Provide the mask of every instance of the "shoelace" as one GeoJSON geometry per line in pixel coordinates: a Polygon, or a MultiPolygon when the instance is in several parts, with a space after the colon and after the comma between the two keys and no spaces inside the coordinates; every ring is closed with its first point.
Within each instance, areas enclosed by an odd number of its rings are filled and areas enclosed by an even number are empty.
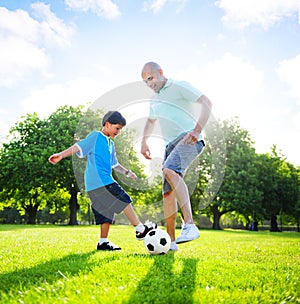
{"type": "Polygon", "coordinates": [[[190,229],[191,229],[191,226],[189,225],[188,225],[184,226],[184,228],[182,230],[181,234],[184,235],[188,234],[190,229]]]}
{"type": "Polygon", "coordinates": [[[150,227],[155,228],[156,224],[152,222],[145,222],[147,223],[143,224],[149,228],[152,228],[150,227]]]}

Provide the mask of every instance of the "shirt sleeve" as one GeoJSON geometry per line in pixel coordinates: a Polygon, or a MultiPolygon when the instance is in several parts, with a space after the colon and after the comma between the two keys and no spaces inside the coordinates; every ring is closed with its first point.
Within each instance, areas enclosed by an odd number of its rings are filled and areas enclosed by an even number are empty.
{"type": "Polygon", "coordinates": [[[86,156],[91,152],[95,145],[94,144],[98,134],[96,133],[98,132],[93,131],[84,139],[75,144],[78,146],[79,150],[76,154],[78,157],[82,158],[86,156]]]}
{"type": "Polygon", "coordinates": [[[114,167],[118,165],[118,161],[116,155],[115,146],[114,148],[114,143],[112,143],[112,148],[111,159],[111,163],[112,167],[114,167]]]}
{"type": "Polygon", "coordinates": [[[194,103],[196,103],[196,102],[203,94],[202,92],[193,86],[189,83],[184,81],[180,81],[182,82],[179,82],[180,90],[181,93],[183,98],[188,101],[190,101],[194,103]]]}

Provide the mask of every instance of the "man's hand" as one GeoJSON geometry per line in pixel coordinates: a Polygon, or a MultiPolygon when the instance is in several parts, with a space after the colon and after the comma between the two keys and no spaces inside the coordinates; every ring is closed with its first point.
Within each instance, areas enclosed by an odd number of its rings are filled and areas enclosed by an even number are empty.
{"type": "Polygon", "coordinates": [[[152,159],[151,157],[151,153],[149,147],[146,142],[142,142],[141,147],[141,153],[146,159],[150,160],[152,159]]]}
{"type": "Polygon", "coordinates": [[[193,131],[189,133],[188,133],[184,136],[183,141],[184,144],[188,144],[195,145],[198,140],[200,134],[197,133],[199,132],[193,131]]]}

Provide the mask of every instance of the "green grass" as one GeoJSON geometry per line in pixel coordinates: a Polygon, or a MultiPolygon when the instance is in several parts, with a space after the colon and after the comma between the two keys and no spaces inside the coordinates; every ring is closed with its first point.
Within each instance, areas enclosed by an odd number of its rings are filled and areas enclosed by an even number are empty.
{"type": "Polygon", "coordinates": [[[96,252],[95,247],[98,239],[99,227],[91,226],[68,227],[64,226],[35,226],[1,225],[0,230],[0,303],[128,303],[185,303],[300,303],[300,234],[239,231],[234,230],[216,231],[202,230],[200,239],[180,245],[178,252],[159,256],[152,256],[147,253],[142,242],[137,242],[134,237],[134,229],[129,226],[111,226],[110,240],[123,248],[121,252],[96,252]]]}

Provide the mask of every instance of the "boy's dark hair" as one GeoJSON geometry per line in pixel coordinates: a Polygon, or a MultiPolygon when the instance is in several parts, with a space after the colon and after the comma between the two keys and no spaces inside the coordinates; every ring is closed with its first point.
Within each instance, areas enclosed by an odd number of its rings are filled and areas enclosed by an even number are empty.
{"type": "Polygon", "coordinates": [[[108,111],[104,116],[102,120],[102,126],[104,126],[106,122],[108,122],[112,124],[119,124],[123,126],[127,125],[126,124],[126,119],[117,111],[108,111]]]}

